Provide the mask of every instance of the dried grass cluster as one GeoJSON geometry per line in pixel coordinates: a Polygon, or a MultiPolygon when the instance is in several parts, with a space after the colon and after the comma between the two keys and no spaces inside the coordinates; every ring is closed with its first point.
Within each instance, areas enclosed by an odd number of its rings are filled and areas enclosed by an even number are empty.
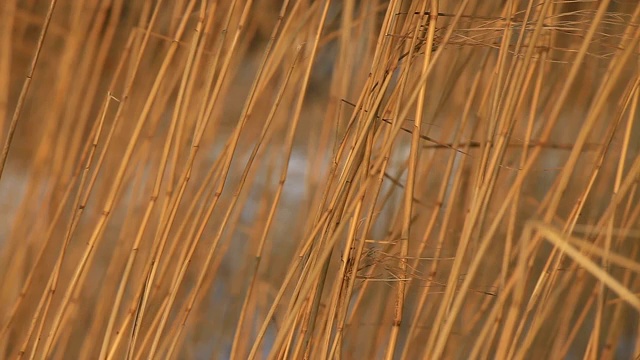
{"type": "Polygon", "coordinates": [[[640,160],[640,1],[506,0],[281,0],[5,0],[0,3],[0,309],[0,358],[59,359],[443,359],[629,359],[640,356],[639,318],[640,160]]]}

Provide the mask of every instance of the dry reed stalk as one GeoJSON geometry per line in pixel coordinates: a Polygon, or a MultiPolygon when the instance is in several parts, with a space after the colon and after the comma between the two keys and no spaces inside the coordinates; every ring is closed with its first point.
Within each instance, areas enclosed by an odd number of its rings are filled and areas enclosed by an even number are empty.
{"type": "Polygon", "coordinates": [[[438,359],[634,358],[640,356],[639,237],[640,120],[640,3],[606,1],[354,0],[177,0],[27,0],[0,4],[0,225],[0,358],[105,359],[181,358],[244,359],[438,359]]]}

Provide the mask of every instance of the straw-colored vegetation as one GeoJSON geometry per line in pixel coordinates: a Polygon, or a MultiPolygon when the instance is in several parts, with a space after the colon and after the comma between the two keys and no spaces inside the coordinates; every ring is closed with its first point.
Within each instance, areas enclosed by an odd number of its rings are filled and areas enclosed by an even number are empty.
{"type": "Polygon", "coordinates": [[[0,2],[0,316],[0,358],[5,359],[544,359],[631,359],[640,355],[639,315],[640,307],[640,109],[640,2],[633,0],[253,0],[4,0],[0,2]]]}

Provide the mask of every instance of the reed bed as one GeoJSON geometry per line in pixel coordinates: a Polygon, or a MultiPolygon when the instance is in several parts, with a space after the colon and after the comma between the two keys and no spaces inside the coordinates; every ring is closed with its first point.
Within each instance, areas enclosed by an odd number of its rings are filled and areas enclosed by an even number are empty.
{"type": "Polygon", "coordinates": [[[0,3],[0,300],[0,359],[639,359],[640,257],[640,125],[640,2],[617,0],[584,1],[562,0],[294,0],[5,0],[0,3]]]}

